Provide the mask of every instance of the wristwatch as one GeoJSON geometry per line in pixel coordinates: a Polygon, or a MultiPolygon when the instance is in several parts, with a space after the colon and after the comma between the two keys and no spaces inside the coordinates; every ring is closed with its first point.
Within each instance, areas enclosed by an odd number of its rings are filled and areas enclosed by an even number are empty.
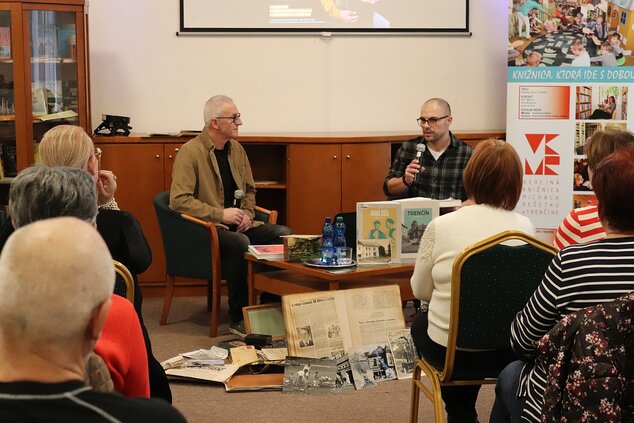
{"type": "Polygon", "coordinates": [[[411,184],[406,181],[405,174],[402,176],[402,180],[404,184],[408,187],[409,187],[413,184],[411,184]]]}

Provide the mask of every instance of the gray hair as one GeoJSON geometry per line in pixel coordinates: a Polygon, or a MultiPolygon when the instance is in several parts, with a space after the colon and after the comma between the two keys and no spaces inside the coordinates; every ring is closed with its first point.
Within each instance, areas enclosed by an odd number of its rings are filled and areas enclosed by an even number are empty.
{"type": "Polygon", "coordinates": [[[9,211],[14,227],[18,228],[32,222],[59,216],[72,216],[90,223],[94,223],[98,212],[96,186],[92,177],[88,172],[82,169],[67,167],[55,167],[35,166],[26,169],[19,173],[12,183],[9,194],[9,211]]]}
{"type": "Polygon", "coordinates": [[[206,101],[204,108],[203,115],[204,123],[205,127],[209,127],[211,119],[220,116],[222,108],[225,104],[229,103],[233,103],[233,100],[229,97],[225,95],[215,95],[206,101]]]}
{"type": "Polygon", "coordinates": [[[16,230],[9,238],[0,256],[0,336],[4,348],[11,344],[41,352],[41,346],[52,345],[65,347],[85,339],[87,326],[96,307],[104,303],[112,294],[115,279],[114,268],[107,246],[96,230],[90,225],[75,218],[63,217],[38,221],[16,230]]]}

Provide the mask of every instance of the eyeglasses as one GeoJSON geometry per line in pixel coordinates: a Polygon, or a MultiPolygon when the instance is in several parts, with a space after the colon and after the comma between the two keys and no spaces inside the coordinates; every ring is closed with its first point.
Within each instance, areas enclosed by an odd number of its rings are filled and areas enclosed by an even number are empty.
{"type": "Polygon", "coordinates": [[[427,119],[426,118],[420,117],[416,120],[418,125],[422,127],[426,124],[427,124],[431,127],[433,127],[437,125],[441,120],[449,117],[449,115],[444,115],[446,116],[438,117],[431,117],[427,119]]]}
{"type": "Polygon", "coordinates": [[[233,115],[226,117],[216,117],[213,119],[231,119],[232,121],[232,123],[236,124],[237,122],[237,120],[241,120],[241,113],[237,113],[233,115]]]}

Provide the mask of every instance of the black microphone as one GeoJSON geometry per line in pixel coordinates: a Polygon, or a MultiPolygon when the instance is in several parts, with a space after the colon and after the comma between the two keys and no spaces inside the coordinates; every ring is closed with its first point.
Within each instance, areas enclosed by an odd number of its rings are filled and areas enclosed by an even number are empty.
{"type": "MultiPolygon", "coordinates": [[[[425,144],[421,143],[420,143],[416,145],[416,149],[417,153],[416,154],[416,161],[417,159],[420,165],[421,162],[421,158],[423,153],[426,149],[426,148],[425,144]]],[[[413,183],[415,184],[419,182],[421,172],[419,169],[419,173],[416,174],[414,178],[413,183]]]]}
{"type": "Polygon", "coordinates": [[[238,208],[240,208],[241,204],[241,201],[244,197],[244,192],[241,190],[235,190],[234,192],[234,196],[233,207],[238,208]]]}

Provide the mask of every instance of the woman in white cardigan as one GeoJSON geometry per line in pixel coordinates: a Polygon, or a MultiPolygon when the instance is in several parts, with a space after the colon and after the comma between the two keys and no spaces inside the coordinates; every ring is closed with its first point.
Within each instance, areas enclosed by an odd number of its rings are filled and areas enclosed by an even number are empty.
{"type": "MultiPolygon", "coordinates": [[[[429,303],[428,312],[419,313],[413,323],[411,329],[413,339],[420,355],[433,362],[443,363],[446,350],[450,313],[451,273],[453,263],[456,257],[463,249],[497,233],[507,230],[518,230],[534,235],[535,228],[528,218],[513,212],[521,194],[523,174],[521,160],[511,145],[501,140],[487,140],[478,145],[467,165],[463,175],[464,185],[468,198],[463,207],[456,211],[436,218],[428,225],[422,238],[411,282],[412,289],[416,298],[429,303]]],[[[478,422],[475,406],[480,386],[442,387],[442,394],[449,422],[478,422]]],[[[510,363],[513,354],[458,350],[456,354],[456,361],[466,366],[471,362],[476,363],[486,360],[503,360],[510,363]]]]}

